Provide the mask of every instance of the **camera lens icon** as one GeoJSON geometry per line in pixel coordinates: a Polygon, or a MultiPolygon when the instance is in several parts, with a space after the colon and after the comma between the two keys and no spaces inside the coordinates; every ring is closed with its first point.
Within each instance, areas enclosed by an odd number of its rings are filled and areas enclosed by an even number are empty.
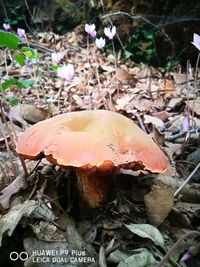
{"type": "Polygon", "coordinates": [[[14,251],[10,253],[10,260],[15,261],[19,260],[18,259],[22,261],[26,261],[28,258],[29,257],[27,252],[23,251],[19,253],[14,251]]]}

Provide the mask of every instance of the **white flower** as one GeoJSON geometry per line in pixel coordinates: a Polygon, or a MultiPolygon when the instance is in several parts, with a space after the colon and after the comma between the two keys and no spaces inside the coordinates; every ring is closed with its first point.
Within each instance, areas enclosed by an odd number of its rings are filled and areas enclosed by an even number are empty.
{"type": "Polygon", "coordinates": [[[89,34],[90,34],[95,31],[96,26],[94,25],[96,24],[85,24],[85,31],[89,34]]]}
{"type": "Polygon", "coordinates": [[[74,73],[74,68],[72,64],[68,64],[67,66],[65,65],[57,69],[57,75],[61,78],[69,82],[72,80],[74,73]]]}
{"type": "Polygon", "coordinates": [[[17,33],[20,38],[26,37],[25,36],[25,30],[20,28],[17,28],[17,33]]]}
{"type": "Polygon", "coordinates": [[[8,31],[8,30],[12,29],[11,28],[9,23],[3,23],[3,26],[4,30],[8,31]]]}
{"type": "Polygon", "coordinates": [[[51,54],[51,57],[52,63],[56,65],[59,64],[59,63],[63,57],[63,55],[62,54],[58,52],[58,53],[55,52],[51,54]]]}
{"type": "Polygon", "coordinates": [[[108,27],[104,28],[104,34],[111,40],[112,40],[116,33],[116,27],[114,26],[112,27],[108,27]]]}
{"type": "Polygon", "coordinates": [[[199,35],[195,33],[194,32],[193,38],[193,42],[191,42],[200,52],[200,35],[199,35]]]}
{"type": "Polygon", "coordinates": [[[95,41],[97,48],[102,49],[105,45],[105,39],[101,37],[98,39],[97,37],[95,41]]]}

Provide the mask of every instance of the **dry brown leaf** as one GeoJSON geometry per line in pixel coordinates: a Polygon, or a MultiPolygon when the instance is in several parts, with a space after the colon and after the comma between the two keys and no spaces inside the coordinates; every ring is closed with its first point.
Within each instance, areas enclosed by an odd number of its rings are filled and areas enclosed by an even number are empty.
{"type": "Polygon", "coordinates": [[[153,101],[145,98],[141,98],[139,97],[135,99],[132,102],[132,103],[136,109],[142,112],[145,111],[145,112],[150,111],[152,110],[153,106],[153,101]]]}
{"type": "Polygon", "coordinates": [[[164,220],[167,217],[173,206],[174,200],[172,187],[160,181],[157,182],[157,183],[152,186],[152,188],[151,192],[146,195],[145,194],[144,201],[145,203],[147,216],[151,224],[155,226],[159,226],[164,220]]]}
{"type": "Polygon", "coordinates": [[[193,79],[193,76],[189,74],[188,75],[185,73],[178,73],[175,72],[170,74],[174,75],[173,76],[174,80],[176,84],[182,84],[187,82],[187,78],[189,80],[193,79]]]}
{"type": "Polygon", "coordinates": [[[174,114],[175,113],[170,113],[166,111],[158,111],[160,112],[155,112],[151,113],[151,115],[158,118],[164,122],[165,122],[169,119],[168,118],[173,116],[174,114]]]}
{"type": "Polygon", "coordinates": [[[22,118],[26,121],[32,123],[36,123],[38,122],[46,119],[48,114],[48,111],[41,108],[38,108],[33,105],[25,104],[23,104],[21,108],[22,112],[22,118]]]}
{"type": "Polygon", "coordinates": [[[190,221],[187,216],[185,212],[185,214],[181,212],[177,209],[176,208],[172,208],[172,209],[168,217],[168,220],[170,224],[170,226],[179,228],[192,229],[192,227],[190,221]]]}
{"type": "Polygon", "coordinates": [[[183,98],[181,97],[178,97],[174,98],[170,99],[170,100],[167,106],[168,108],[173,109],[177,106],[181,105],[183,101],[183,98]]]}
{"type": "Polygon", "coordinates": [[[9,203],[11,196],[17,193],[21,188],[25,187],[26,183],[23,177],[22,176],[18,176],[14,181],[1,191],[0,199],[0,203],[3,208],[5,209],[9,208],[9,203]]]}
{"type": "Polygon", "coordinates": [[[169,142],[165,142],[166,148],[165,146],[165,150],[171,159],[174,155],[180,155],[182,153],[183,145],[184,144],[177,144],[169,142]]]}
{"type": "Polygon", "coordinates": [[[116,220],[118,219],[113,220],[109,219],[110,220],[105,220],[103,223],[103,229],[110,230],[114,230],[118,229],[122,227],[122,223],[120,219],[116,220]]]}
{"type": "Polygon", "coordinates": [[[105,65],[101,65],[101,68],[105,71],[109,73],[111,73],[115,72],[115,68],[109,65],[103,64],[105,65]]]}
{"type": "Polygon", "coordinates": [[[200,97],[198,97],[194,100],[190,100],[187,102],[187,106],[198,116],[200,116],[200,97]]]}
{"type": "MultiPolygon", "coordinates": [[[[200,188],[199,184],[195,183],[190,184],[186,184],[184,188],[181,191],[181,193],[179,197],[182,201],[186,202],[195,203],[199,203],[200,195],[200,188]]],[[[165,174],[159,174],[158,176],[157,174],[156,180],[159,180],[166,184],[171,186],[172,187],[174,192],[183,184],[184,180],[181,180],[179,179],[175,176],[172,177],[170,174],[170,176],[165,174]]]]}
{"type": "Polygon", "coordinates": [[[156,127],[157,128],[162,128],[164,125],[163,121],[161,119],[148,115],[144,115],[144,123],[148,124],[149,123],[150,123],[156,127]]]}
{"type": "Polygon", "coordinates": [[[116,109],[119,110],[125,110],[127,105],[129,104],[133,97],[132,97],[129,95],[124,95],[124,96],[116,100],[116,109]]]}
{"type": "Polygon", "coordinates": [[[164,84],[161,94],[161,96],[162,94],[164,99],[174,97],[180,96],[180,92],[176,89],[178,88],[175,88],[174,80],[171,78],[167,78],[164,80],[164,84]]]}
{"type": "Polygon", "coordinates": [[[136,79],[134,74],[130,74],[125,70],[121,68],[118,68],[116,71],[116,79],[120,82],[124,84],[133,83],[135,83],[136,84],[138,80],[137,77],[136,79]]]}

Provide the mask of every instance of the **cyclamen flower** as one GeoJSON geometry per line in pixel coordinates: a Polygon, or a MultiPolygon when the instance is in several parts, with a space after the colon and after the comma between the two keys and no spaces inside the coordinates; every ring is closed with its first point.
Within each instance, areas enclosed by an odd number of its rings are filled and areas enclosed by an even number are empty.
{"type": "Polygon", "coordinates": [[[112,27],[108,27],[104,28],[104,34],[111,40],[112,40],[116,33],[116,27],[114,26],[112,27]]]}
{"type": "Polygon", "coordinates": [[[25,37],[25,30],[20,28],[18,28],[17,31],[18,36],[21,38],[25,37]]]}
{"type": "Polygon", "coordinates": [[[3,26],[4,30],[8,31],[8,30],[12,29],[11,28],[9,23],[3,23],[3,26]]]}
{"type": "Polygon", "coordinates": [[[105,39],[101,37],[98,39],[97,37],[95,41],[97,48],[102,49],[105,45],[105,39]]]}
{"type": "Polygon", "coordinates": [[[60,62],[63,57],[64,56],[60,53],[55,53],[55,52],[51,54],[51,57],[52,63],[56,65],[60,63],[60,62]]]}
{"type": "Polygon", "coordinates": [[[33,67],[33,65],[38,63],[38,60],[36,59],[32,59],[26,58],[25,63],[26,67],[31,68],[33,67]]]}
{"type": "Polygon", "coordinates": [[[89,37],[95,38],[97,34],[97,32],[95,30],[93,31],[89,34],[91,36],[89,37]]]}
{"type": "Polygon", "coordinates": [[[70,82],[72,80],[74,73],[74,68],[72,64],[68,64],[67,66],[65,65],[57,69],[57,74],[58,76],[66,81],[70,82]]]}
{"type": "Polygon", "coordinates": [[[85,24],[85,30],[89,35],[93,32],[94,32],[96,27],[95,24],[85,24]]]}
{"type": "Polygon", "coordinates": [[[192,256],[191,252],[189,251],[188,251],[182,256],[181,261],[185,261],[191,258],[192,256]]]}
{"type": "Polygon", "coordinates": [[[188,132],[189,131],[190,123],[190,117],[188,113],[187,112],[184,116],[182,124],[183,132],[188,132]]]}
{"type": "Polygon", "coordinates": [[[191,42],[200,52],[200,35],[199,35],[195,33],[194,32],[193,38],[193,42],[191,42]]]}

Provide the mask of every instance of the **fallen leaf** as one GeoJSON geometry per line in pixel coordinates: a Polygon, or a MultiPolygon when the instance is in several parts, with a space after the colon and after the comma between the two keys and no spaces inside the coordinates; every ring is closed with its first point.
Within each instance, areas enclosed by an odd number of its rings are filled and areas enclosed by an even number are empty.
{"type": "Polygon", "coordinates": [[[22,118],[26,121],[32,123],[36,123],[38,122],[46,119],[48,114],[48,111],[41,108],[38,108],[33,105],[25,104],[21,106],[22,110],[22,118]]]}
{"type": "Polygon", "coordinates": [[[107,230],[114,230],[118,229],[122,227],[122,223],[121,220],[116,220],[118,219],[113,220],[109,219],[111,220],[105,220],[103,223],[103,228],[107,230]]]}
{"type": "Polygon", "coordinates": [[[17,193],[21,188],[25,188],[26,186],[26,182],[23,176],[18,176],[15,180],[6,187],[0,192],[0,203],[4,209],[8,209],[9,207],[9,203],[11,196],[17,193]]]}
{"type": "Polygon", "coordinates": [[[66,236],[61,232],[60,233],[58,229],[55,225],[48,221],[40,221],[39,223],[35,224],[34,223],[31,227],[34,233],[38,240],[42,240],[51,242],[54,241],[61,241],[66,242],[67,240],[66,236]]]}
{"type": "Polygon", "coordinates": [[[180,96],[180,92],[175,87],[174,79],[171,77],[169,77],[165,79],[164,82],[163,88],[161,94],[162,96],[163,94],[163,98],[166,99],[168,98],[180,96]]]}
{"type": "Polygon", "coordinates": [[[105,252],[105,248],[102,246],[101,245],[99,252],[99,267],[107,267],[106,260],[105,252]]]}
{"type": "Polygon", "coordinates": [[[135,83],[136,84],[138,80],[135,76],[134,74],[129,74],[126,70],[119,68],[116,71],[116,75],[115,73],[116,79],[120,82],[124,84],[133,83],[135,83]]]}
{"type": "Polygon", "coordinates": [[[171,158],[173,158],[174,155],[180,155],[182,152],[183,144],[181,143],[182,144],[178,144],[167,142],[165,142],[166,148],[165,146],[165,151],[166,151],[168,156],[171,158]]]}
{"type": "Polygon", "coordinates": [[[157,182],[157,183],[152,186],[151,192],[144,196],[144,201],[146,208],[146,213],[149,220],[151,224],[155,226],[159,226],[164,220],[167,217],[173,206],[174,200],[172,187],[160,181],[157,182]]]}
{"type": "Polygon", "coordinates": [[[157,128],[163,128],[164,124],[162,120],[158,118],[148,115],[144,115],[144,123],[148,124],[149,123],[150,123],[156,127],[157,128]]]}
{"type": "Polygon", "coordinates": [[[197,115],[200,116],[200,97],[196,97],[198,98],[195,98],[195,100],[191,100],[187,101],[186,105],[187,103],[187,105],[190,109],[191,110],[197,115]]]}
{"type": "Polygon", "coordinates": [[[151,113],[152,116],[158,118],[164,122],[165,122],[169,119],[168,118],[173,116],[174,114],[175,113],[170,113],[166,111],[158,111],[160,112],[155,112],[151,113]]]}
{"type": "Polygon", "coordinates": [[[174,97],[176,98],[171,98],[168,104],[167,103],[167,108],[172,109],[173,109],[178,106],[182,104],[184,100],[183,99],[182,97],[174,97]]]}
{"type": "Polygon", "coordinates": [[[115,252],[110,253],[107,259],[108,262],[115,263],[115,264],[119,263],[124,260],[130,256],[131,256],[132,253],[129,251],[125,252],[127,251],[121,251],[117,249],[118,250],[113,251],[115,252]]]}
{"type": "Polygon", "coordinates": [[[130,225],[124,224],[126,228],[132,232],[133,233],[143,238],[146,238],[152,240],[154,243],[163,247],[164,245],[164,240],[159,230],[155,227],[149,224],[128,224],[130,225]]]}
{"type": "Polygon", "coordinates": [[[157,262],[151,253],[146,248],[142,248],[140,249],[131,251],[134,253],[131,256],[121,261],[117,266],[118,267],[154,267],[156,266],[156,262],[157,262]]]}
{"type": "Polygon", "coordinates": [[[150,111],[152,110],[153,106],[153,101],[145,98],[137,97],[138,98],[134,98],[134,99],[131,103],[133,104],[136,109],[142,112],[145,111],[145,112],[150,111]]]}
{"type": "Polygon", "coordinates": [[[12,207],[8,213],[0,217],[0,244],[1,246],[2,237],[4,233],[7,233],[10,237],[18,224],[22,217],[29,217],[37,207],[38,205],[38,203],[36,201],[32,200],[26,200],[25,202],[17,204],[12,207]]]}

